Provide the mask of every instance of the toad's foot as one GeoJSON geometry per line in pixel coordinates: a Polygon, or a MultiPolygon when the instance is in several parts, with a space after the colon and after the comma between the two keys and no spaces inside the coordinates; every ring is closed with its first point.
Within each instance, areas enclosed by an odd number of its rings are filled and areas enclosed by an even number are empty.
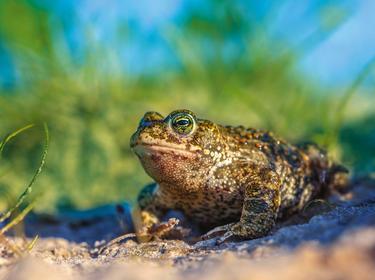
{"type": "Polygon", "coordinates": [[[232,223],[214,228],[202,236],[201,235],[201,240],[205,240],[217,238],[215,242],[218,246],[219,245],[225,242],[239,240],[250,239],[254,239],[262,236],[268,232],[268,227],[264,227],[264,225],[257,223],[244,224],[240,222],[232,223]]]}
{"type": "Polygon", "coordinates": [[[219,245],[227,241],[228,241],[232,240],[235,236],[235,235],[231,229],[235,224],[236,223],[230,223],[230,224],[219,226],[211,230],[202,236],[201,235],[201,240],[206,240],[216,238],[216,244],[219,245]]]}
{"type": "Polygon", "coordinates": [[[99,255],[103,253],[104,251],[105,250],[116,244],[122,243],[123,242],[127,242],[128,240],[132,240],[136,241],[137,238],[135,233],[127,233],[111,240],[102,246],[97,249],[97,255],[99,255]]]}
{"type": "Polygon", "coordinates": [[[167,222],[163,222],[156,224],[155,224],[150,227],[145,227],[140,230],[137,235],[138,241],[141,242],[147,242],[151,240],[159,240],[164,238],[178,225],[179,221],[178,219],[174,218],[170,218],[167,222]]]}

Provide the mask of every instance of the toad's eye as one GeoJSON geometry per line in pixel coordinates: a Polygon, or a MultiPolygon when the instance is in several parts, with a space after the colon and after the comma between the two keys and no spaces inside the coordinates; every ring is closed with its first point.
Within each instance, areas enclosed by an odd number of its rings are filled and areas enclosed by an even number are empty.
{"type": "Polygon", "coordinates": [[[171,126],[173,130],[179,134],[183,135],[187,135],[190,134],[193,130],[195,125],[195,121],[193,117],[190,114],[186,113],[182,113],[176,115],[171,118],[171,126]]]}

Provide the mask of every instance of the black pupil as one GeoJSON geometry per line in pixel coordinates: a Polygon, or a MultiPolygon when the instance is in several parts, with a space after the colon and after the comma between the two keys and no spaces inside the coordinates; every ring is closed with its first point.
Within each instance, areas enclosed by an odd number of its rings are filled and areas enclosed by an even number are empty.
{"type": "Polygon", "coordinates": [[[176,124],[180,126],[188,126],[190,124],[190,120],[188,119],[180,119],[176,121],[176,124]]]}

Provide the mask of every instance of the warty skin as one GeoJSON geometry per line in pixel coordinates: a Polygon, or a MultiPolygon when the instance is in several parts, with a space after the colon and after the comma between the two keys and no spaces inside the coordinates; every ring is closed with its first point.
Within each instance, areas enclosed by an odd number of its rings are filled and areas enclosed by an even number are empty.
{"type": "Polygon", "coordinates": [[[194,113],[188,110],[175,110],[166,117],[156,112],[147,112],[142,119],[137,130],[131,138],[131,147],[139,159],[145,171],[154,179],[155,183],[147,186],[140,192],[138,200],[140,211],[141,226],[138,226],[138,235],[143,236],[142,240],[149,240],[153,238],[151,229],[159,223],[161,217],[170,209],[180,210],[195,223],[205,230],[212,229],[206,236],[222,233],[219,243],[231,237],[250,239],[266,235],[273,227],[277,219],[287,217],[300,210],[311,200],[321,195],[324,191],[337,187],[338,182],[345,182],[346,170],[329,160],[325,152],[314,144],[293,145],[275,136],[269,132],[241,126],[223,126],[207,120],[197,118],[194,113]]]}

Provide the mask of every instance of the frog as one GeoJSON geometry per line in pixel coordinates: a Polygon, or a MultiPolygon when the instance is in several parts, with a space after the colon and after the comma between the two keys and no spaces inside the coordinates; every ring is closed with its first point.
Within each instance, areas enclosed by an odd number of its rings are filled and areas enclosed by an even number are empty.
{"type": "Polygon", "coordinates": [[[161,231],[157,229],[162,217],[171,209],[180,211],[206,233],[202,235],[201,239],[217,238],[219,244],[228,240],[237,239],[243,240],[259,238],[268,234],[279,220],[285,219],[302,210],[312,200],[322,196],[330,190],[344,189],[347,184],[348,169],[330,159],[325,150],[311,142],[292,144],[266,130],[237,126],[221,125],[209,120],[199,118],[192,111],[185,109],[175,110],[165,117],[157,112],[146,112],[140,122],[137,129],[130,139],[130,147],[138,158],[144,170],[155,181],[141,190],[137,200],[138,218],[137,233],[141,240],[148,241],[157,238],[155,233],[159,232],[159,237],[165,233],[165,229],[173,228],[178,222],[174,219],[162,224],[161,231]]]}

